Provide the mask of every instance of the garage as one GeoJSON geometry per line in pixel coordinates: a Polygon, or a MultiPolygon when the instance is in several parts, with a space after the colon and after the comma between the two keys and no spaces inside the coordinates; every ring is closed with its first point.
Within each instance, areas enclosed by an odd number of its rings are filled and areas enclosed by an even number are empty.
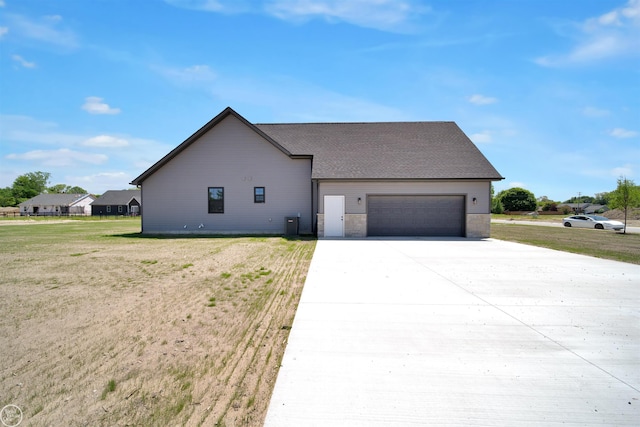
{"type": "Polygon", "coordinates": [[[461,195],[377,195],[367,197],[367,236],[448,236],[465,237],[465,198],[461,195]]]}

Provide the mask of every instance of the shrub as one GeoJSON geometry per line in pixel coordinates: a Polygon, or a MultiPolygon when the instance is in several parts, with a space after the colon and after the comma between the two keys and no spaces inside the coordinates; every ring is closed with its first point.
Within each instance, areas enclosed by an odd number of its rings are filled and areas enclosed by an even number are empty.
{"type": "Polygon", "coordinates": [[[519,187],[515,187],[510,189],[500,192],[497,197],[500,201],[505,211],[535,211],[537,206],[536,200],[534,194],[527,190],[519,187]]]}

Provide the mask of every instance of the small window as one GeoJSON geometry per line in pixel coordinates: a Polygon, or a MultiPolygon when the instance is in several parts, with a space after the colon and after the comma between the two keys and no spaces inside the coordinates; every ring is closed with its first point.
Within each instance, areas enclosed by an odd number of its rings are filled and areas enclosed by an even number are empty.
{"type": "Polygon", "coordinates": [[[123,207],[122,205],[118,205],[118,213],[122,213],[123,211],[123,207]]]}
{"type": "Polygon", "coordinates": [[[254,203],[265,203],[265,187],[254,187],[254,203]]]}
{"type": "Polygon", "coordinates": [[[208,213],[224,213],[224,187],[208,187],[208,213]]]}
{"type": "Polygon", "coordinates": [[[109,206],[106,206],[106,212],[109,213],[111,212],[111,206],[107,205],[109,206]]]}

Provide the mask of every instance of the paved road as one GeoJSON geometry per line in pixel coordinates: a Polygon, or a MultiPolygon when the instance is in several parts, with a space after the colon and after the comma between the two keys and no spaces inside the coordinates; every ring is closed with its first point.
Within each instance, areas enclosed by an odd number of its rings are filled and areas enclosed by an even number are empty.
{"type": "Polygon", "coordinates": [[[640,266],[495,240],[365,240],[322,240],[318,242],[266,418],[266,427],[454,425],[513,426],[568,424],[586,426],[619,425],[640,426],[640,266]]]}

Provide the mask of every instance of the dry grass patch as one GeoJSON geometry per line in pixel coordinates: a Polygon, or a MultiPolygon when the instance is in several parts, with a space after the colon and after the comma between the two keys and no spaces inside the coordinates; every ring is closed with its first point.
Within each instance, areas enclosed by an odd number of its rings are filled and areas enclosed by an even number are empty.
{"type": "Polygon", "coordinates": [[[144,238],[137,235],[139,220],[88,221],[54,224],[0,226],[0,313],[0,332],[4,340],[0,350],[0,406],[12,403],[22,408],[28,425],[196,425],[257,426],[262,424],[315,244],[314,240],[288,240],[281,238],[144,238]]]}

